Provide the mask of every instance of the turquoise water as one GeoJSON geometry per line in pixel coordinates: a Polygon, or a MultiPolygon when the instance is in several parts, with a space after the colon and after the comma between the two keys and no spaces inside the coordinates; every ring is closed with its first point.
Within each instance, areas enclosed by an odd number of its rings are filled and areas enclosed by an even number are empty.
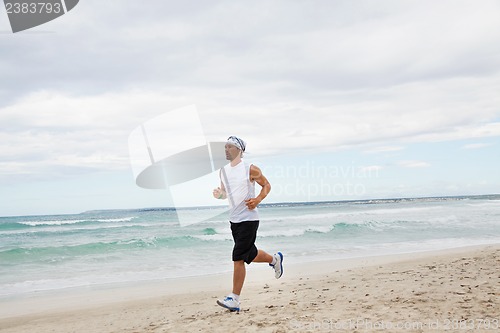
{"type": "MultiPolygon", "coordinates": [[[[137,210],[115,210],[86,212],[81,214],[19,217],[0,217],[0,297],[26,294],[31,292],[112,283],[153,280],[224,272],[232,269],[231,256],[232,240],[228,223],[224,216],[209,221],[182,227],[178,224],[176,211],[172,209],[141,209],[137,210]]],[[[384,254],[404,253],[482,244],[500,243],[500,196],[441,198],[374,200],[343,202],[265,205],[260,208],[261,221],[257,246],[269,252],[283,251],[287,263],[293,263],[384,254]]]]}

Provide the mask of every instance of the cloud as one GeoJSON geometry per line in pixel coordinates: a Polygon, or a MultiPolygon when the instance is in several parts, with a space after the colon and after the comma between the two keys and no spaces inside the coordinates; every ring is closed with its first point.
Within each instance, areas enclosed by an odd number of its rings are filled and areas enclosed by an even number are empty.
{"type": "Polygon", "coordinates": [[[491,146],[493,144],[489,143],[475,143],[471,144],[467,144],[462,147],[462,149],[479,149],[491,146]]]}
{"type": "Polygon", "coordinates": [[[2,171],[2,179],[23,175],[23,179],[28,180],[26,176],[40,177],[50,179],[58,178],[64,174],[92,172],[100,170],[121,170],[129,168],[127,139],[132,129],[150,118],[188,102],[180,96],[170,97],[163,94],[138,91],[130,91],[126,93],[106,93],[95,96],[74,96],[51,91],[39,91],[18,100],[6,107],[0,108],[0,121],[2,128],[0,135],[0,163],[2,171]]]}
{"type": "Polygon", "coordinates": [[[500,136],[500,94],[500,23],[496,16],[500,6],[497,1],[467,2],[386,1],[378,2],[321,1],[314,4],[284,1],[257,1],[249,5],[232,1],[200,2],[148,1],[148,5],[132,2],[121,3],[86,0],[67,15],[43,27],[56,33],[39,35],[2,36],[0,99],[0,162],[7,175],[18,172],[57,175],[51,168],[68,172],[123,169],[128,167],[127,137],[131,130],[148,119],[182,106],[197,104],[207,137],[216,140],[235,134],[247,139],[249,152],[258,155],[360,148],[366,152],[379,153],[401,150],[406,143],[446,141],[500,136]]]}
{"type": "Polygon", "coordinates": [[[71,169],[81,171],[125,169],[129,167],[127,141],[130,131],[145,121],[164,113],[200,100],[198,108],[207,139],[218,141],[230,135],[239,135],[248,142],[248,150],[253,156],[288,153],[300,154],[307,151],[329,151],[361,147],[365,152],[376,153],[396,151],[404,148],[392,143],[430,142],[487,137],[500,135],[500,123],[487,122],[491,115],[489,109],[472,114],[465,111],[460,114],[458,103],[448,100],[452,107],[426,111],[424,104],[419,112],[401,111],[401,105],[390,100],[395,96],[386,96],[386,100],[364,100],[361,94],[342,104],[328,107],[296,99],[290,104],[274,103],[269,100],[260,101],[240,93],[241,103],[228,99],[224,91],[215,91],[208,98],[201,90],[183,91],[176,95],[160,90],[131,90],[87,96],[80,96],[51,91],[41,91],[30,94],[0,109],[0,121],[2,125],[0,158],[7,173],[38,172],[45,170],[42,166],[64,167],[69,173],[71,169]],[[270,143],[270,137],[279,139],[270,143]],[[380,145],[375,148],[366,148],[374,145],[380,145]],[[370,109],[378,109],[375,114],[370,109]]]}
{"type": "Polygon", "coordinates": [[[256,1],[252,5],[226,0],[201,4],[193,1],[148,1],[148,5],[131,2],[117,4],[112,1],[86,0],[72,12],[44,27],[57,33],[34,37],[4,39],[1,65],[5,88],[17,95],[39,89],[64,90],[76,94],[93,94],[103,91],[121,90],[138,86],[153,88],[168,87],[175,89],[182,87],[211,89],[215,87],[272,87],[272,95],[283,93],[288,96],[298,93],[324,95],[332,92],[379,88],[432,79],[489,75],[499,64],[498,32],[500,28],[496,15],[499,5],[495,1],[467,2],[442,1],[438,3],[422,1],[406,1],[404,5],[397,1],[370,2],[320,1],[314,4],[284,1],[256,1]]]}
{"type": "Polygon", "coordinates": [[[399,161],[398,164],[400,167],[409,168],[426,168],[431,166],[430,163],[424,161],[412,160],[401,160],[403,161],[399,161]]]}
{"type": "Polygon", "coordinates": [[[371,148],[364,151],[364,153],[373,154],[389,152],[400,151],[404,149],[404,147],[400,146],[381,146],[379,147],[371,148]]]}

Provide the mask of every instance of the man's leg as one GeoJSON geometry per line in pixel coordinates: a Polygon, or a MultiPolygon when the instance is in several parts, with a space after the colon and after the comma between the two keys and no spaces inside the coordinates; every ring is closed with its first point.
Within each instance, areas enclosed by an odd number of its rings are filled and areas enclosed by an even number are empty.
{"type": "Polygon", "coordinates": [[[258,253],[254,260],[251,262],[262,263],[267,263],[271,264],[273,260],[273,256],[262,250],[258,250],[258,253]]]}
{"type": "MultiPolygon", "coordinates": [[[[233,293],[240,296],[246,275],[246,270],[245,263],[242,259],[238,261],[234,261],[233,282],[233,293]]],[[[269,263],[269,264],[273,262],[273,256],[269,255],[269,254],[262,250],[258,250],[257,256],[255,258],[252,262],[261,263],[269,263]]]]}
{"type": "Polygon", "coordinates": [[[238,261],[234,261],[233,284],[233,290],[232,292],[237,295],[240,295],[244,282],[246,274],[246,270],[245,263],[242,259],[238,261]]]}
{"type": "Polygon", "coordinates": [[[262,250],[258,250],[258,253],[253,262],[262,263],[267,263],[273,267],[275,271],[275,275],[276,279],[278,279],[282,276],[283,272],[283,265],[282,267],[283,256],[281,252],[279,252],[273,256],[269,255],[269,254],[262,250]]]}

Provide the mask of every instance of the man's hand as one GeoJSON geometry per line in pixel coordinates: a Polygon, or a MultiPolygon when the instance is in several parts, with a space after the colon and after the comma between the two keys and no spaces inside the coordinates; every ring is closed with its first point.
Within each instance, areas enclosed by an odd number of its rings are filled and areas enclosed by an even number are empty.
{"type": "Polygon", "coordinates": [[[245,200],[246,206],[251,210],[255,209],[257,206],[257,205],[262,201],[257,198],[253,198],[245,200]]]}
{"type": "Polygon", "coordinates": [[[224,194],[225,196],[225,191],[223,190],[219,187],[213,190],[213,194],[214,198],[219,199],[223,199],[225,198],[224,194]]]}

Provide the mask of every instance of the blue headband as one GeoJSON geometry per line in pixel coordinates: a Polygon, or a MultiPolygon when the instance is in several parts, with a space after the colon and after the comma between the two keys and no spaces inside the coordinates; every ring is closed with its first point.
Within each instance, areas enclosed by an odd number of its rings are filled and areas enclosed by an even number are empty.
{"type": "Polygon", "coordinates": [[[235,146],[239,149],[243,151],[244,152],[246,147],[246,143],[241,139],[235,136],[230,136],[228,139],[227,143],[228,143],[235,146]]]}

